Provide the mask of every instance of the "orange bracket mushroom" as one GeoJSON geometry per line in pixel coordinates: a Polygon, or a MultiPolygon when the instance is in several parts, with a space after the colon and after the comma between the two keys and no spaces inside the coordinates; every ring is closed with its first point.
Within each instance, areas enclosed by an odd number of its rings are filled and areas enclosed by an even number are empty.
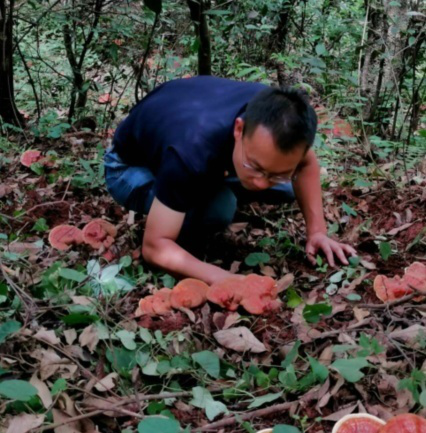
{"type": "Polygon", "coordinates": [[[386,423],[382,420],[374,416],[364,413],[357,414],[350,414],[345,416],[338,421],[334,426],[331,433],[379,433],[380,429],[384,427],[386,423]]]}
{"type": "Polygon", "coordinates": [[[207,298],[207,293],[210,287],[205,283],[203,281],[191,278],[187,278],[180,281],[172,290],[170,298],[171,306],[176,309],[185,308],[193,309],[199,306],[206,302],[207,298]]]}
{"type": "Polygon", "coordinates": [[[104,220],[99,218],[92,221],[87,224],[83,229],[83,239],[85,243],[89,245],[95,249],[99,249],[102,245],[103,247],[108,248],[112,245],[117,234],[117,230],[114,225],[104,220]]]}
{"type": "Polygon", "coordinates": [[[69,225],[59,225],[52,229],[49,234],[49,241],[51,246],[59,250],[64,251],[68,250],[73,244],[81,244],[83,241],[83,235],[81,230],[73,226],[69,225]]]}
{"type": "Polygon", "coordinates": [[[418,415],[410,414],[400,414],[390,419],[379,431],[379,433],[426,433],[426,420],[418,415]]]}
{"type": "Polygon", "coordinates": [[[384,302],[387,302],[395,300],[412,293],[414,289],[426,293],[426,266],[419,262],[415,262],[405,269],[405,273],[403,277],[396,276],[392,278],[389,278],[383,275],[377,275],[374,281],[374,290],[378,298],[384,302]]]}
{"type": "Polygon", "coordinates": [[[278,309],[281,305],[281,301],[277,299],[278,291],[275,280],[269,277],[251,274],[243,278],[239,277],[231,277],[212,285],[207,294],[208,300],[232,311],[235,311],[239,305],[243,306],[250,314],[261,314],[278,309]]]}
{"type": "Polygon", "coordinates": [[[44,158],[39,150],[28,150],[21,154],[20,160],[21,164],[27,167],[31,167],[32,164],[39,162],[44,158]]]}

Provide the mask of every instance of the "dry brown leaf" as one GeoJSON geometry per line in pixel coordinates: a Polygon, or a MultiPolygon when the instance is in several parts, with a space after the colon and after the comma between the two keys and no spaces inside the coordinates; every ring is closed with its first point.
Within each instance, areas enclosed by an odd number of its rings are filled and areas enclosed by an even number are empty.
{"type": "Polygon", "coordinates": [[[40,379],[43,381],[50,377],[59,371],[61,377],[67,379],[72,378],[78,369],[77,365],[73,364],[70,360],[63,358],[56,354],[53,350],[48,350],[38,349],[31,353],[32,357],[40,361],[40,379]]]}
{"type": "Polygon", "coordinates": [[[64,334],[67,344],[70,345],[76,340],[77,336],[76,330],[74,329],[69,329],[64,331],[64,334]]]}
{"type": "Polygon", "coordinates": [[[116,386],[116,384],[114,380],[118,377],[117,373],[114,372],[109,374],[100,380],[94,385],[96,389],[100,392],[104,392],[108,391],[112,389],[116,386]]]}
{"type": "Polygon", "coordinates": [[[404,342],[413,346],[417,344],[418,346],[418,338],[419,334],[426,335],[426,327],[422,325],[418,324],[414,324],[404,329],[398,329],[391,332],[391,333],[387,335],[391,338],[404,341],[404,342]]]}
{"type": "Polygon", "coordinates": [[[223,328],[221,329],[228,329],[230,328],[239,321],[240,317],[241,317],[239,313],[235,312],[230,312],[232,313],[228,314],[223,325],[223,328]]]}
{"type": "Polygon", "coordinates": [[[43,424],[45,416],[44,415],[24,414],[20,414],[20,415],[13,417],[10,422],[6,433],[26,433],[32,430],[37,428],[43,424]]]}
{"type": "Polygon", "coordinates": [[[2,183],[1,185],[0,183],[0,199],[9,194],[12,192],[13,188],[10,186],[2,183]]]}
{"type": "Polygon", "coordinates": [[[344,416],[353,413],[357,408],[359,403],[357,401],[357,403],[347,407],[339,410],[323,418],[322,419],[326,421],[338,421],[344,416]]]}
{"type": "Polygon", "coordinates": [[[95,302],[96,301],[92,298],[85,296],[72,296],[71,298],[74,303],[78,305],[87,306],[93,306],[95,302]]]}
{"type": "Polygon", "coordinates": [[[228,228],[231,232],[236,234],[237,233],[243,230],[247,227],[248,223],[246,222],[237,222],[239,223],[234,223],[228,226],[228,228]]]}
{"type": "MultiPolygon", "coordinates": [[[[92,397],[87,397],[82,403],[85,409],[89,411],[102,409],[105,416],[112,417],[128,416],[127,414],[118,411],[114,411],[114,407],[123,400],[113,397],[109,397],[105,399],[100,399],[92,397]]],[[[132,410],[133,411],[138,411],[138,406],[134,407],[133,408],[134,404],[130,403],[128,405],[120,406],[124,409],[132,410]]]]}
{"type": "Polygon", "coordinates": [[[83,331],[79,337],[79,343],[80,343],[82,347],[87,346],[90,352],[93,353],[99,341],[99,337],[97,329],[94,325],[88,325],[83,331]]]}
{"type": "Polygon", "coordinates": [[[37,377],[37,373],[34,373],[30,380],[30,382],[38,391],[38,395],[42,401],[43,405],[46,409],[50,407],[51,406],[53,401],[52,398],[51,393],[49,389],[46,384],[37,377]]]}
{"type": "Polygon", "coordinates": [[[290,273],[282,277],[277,283],[278,293],[280,293],[282,292],[292,285],[294,281],[294,274],[290,273]]]}
{"type": "Polygon", "coordinates": [[[37,340],[44,341],[53,345],[55,345],[60,343],[60,339],[58,338],[53,330],[46,330],[45,328],[41,328],[34,336],[37,340]]]}
{"type": "MultiPolygon", "coordinates": [[[[79,421],[73,421],[75,422],[70,422],[59,427],[55,428],[55,433],[83,433],[82,427],[79,421]]],[[[67,421],[72,417],[62,410],[53,408],[52,412],[54,423],[59,423],[67,421]]]]}
{"type": "Polygon", "coordinates": [[[42,246],[41,245],[34,242],[14,242],[10,244],[9,244],[8,248],[10,252],[18,254],[22,254],[26,253],[30,255],[31,256],[35,256],[42,250],[42,246]]]}
{"type": "Polygon", "coordinates": [[[272,278],[276,277],[276,273],[274,269],[270,266],[261,265],[261,273],[266,276],[268,276],[272,278]]]}
{"type": "Polygon", "coordinates": [[[414,224],[414,222],[409,222],[405,224],[404,224],[401,226],[393,229],[386,233],[388,235],[393,236],[399,233],[404,230],[405,230],[414,224]]]}
{"type": "Polygon", "coordinates": [[[234,350],[238,352],[248,352],[259,353],[263,352],[267,350],[263,343],[258,340],[248,328],[244,327],[238,327],[229,329],[215,332],[213,335],[218,342],[223,346],[229,349],[234,350]]]}
{"type": "Polygon", "coordinates": [[[366,269],[370,270],[374,270],[376,269],[376,265],[373,263],[369,261],[363,259],[359,261],[366,269]]]}
{"type": "Polygon", "coordinates": [[[370,315],[370,312],[368,310],[360,308],[355,306],[353,309],[354,315],[358,322],[362,321],[363,320],[370,315]]]}

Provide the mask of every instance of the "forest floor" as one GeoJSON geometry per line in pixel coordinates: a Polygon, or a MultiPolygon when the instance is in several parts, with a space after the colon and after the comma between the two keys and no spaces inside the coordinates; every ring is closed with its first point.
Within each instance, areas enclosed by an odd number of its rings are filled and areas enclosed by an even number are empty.
{"type": "Polygon", "coordinates": [[[25,413],[31,417],[35,432],[50,424],[63,424],[60,433],[92,431],[96,424],[101,432],[133,432],[143,416],[160,414],[173,417],[184,427],[226,432],[253,431],[279,424],[291,424],[304,431],[328,431],[344,414],[365,411],[385,419],[402,412],[425,411],[426,309],[424,299],[385,304],[374,294],[373,281],[376,275],[401,276],[412,262],[426,262],[426,166],[420,162],[407,170],[411,182],[392,177],[391,170],[402,165],[397,159],[376,165],[366,163],[349,145],[341,146],[337,140],[317,152],[328,159],[327,169],[323,168],[324,208],[331,232],[357,249],[361,261],[333,269],[320,260],[315,268],[304,257],[304,221],[296,204],[273,206],[256,203],[240,207],[236,221],[227,232],[209,237],[202,258],[239,273],[257,272],[279,279],[292,272],[294,283],[281,294],[285,307],[270,316],[252,316],[242,311],[228,312],[208,303],[190,313],[176,312],[165,318],[134,317],[137,301],[157,287],[174,284],[172,278],[144,264],[139,257],[144,217],[129,213],[112,201],[104,186],[101,159],[108,140],[93,133],[75,132],[57,141],[42,140],[30,146],[44,152],[55,151],[53,167],[24,167],[20,162],[16,143],[6,150],[0,168],[1,265],[0,290],[0,336],[1,350],[0,379],[29,381],[37,390],[37,396],[20,394],[0,402],[0,417],[5,425],[25,413]],[[58,224],[71,224],[80,227],[95,218],[105,218],[118,228],[118,236],[108,255],[81,245],[63,253],[49,247],[48,232],[58,224]],[[216,341],[216,331],[227,331],[243,326],[251,331],[249,347],[242,353],[216,341]],[[265,348],[258,353],[249,349],[260,344],[265,348]],[[145,394],[154,394],[150,401],[144,399],[145,394]],[[202,352],[203,360],[192,356],[202,352]],[[220,358],[220,370],[213,368],[220,358]],[[365,174],[359,168],[368,165],[365,174]],[[91,273],[88,264],[98,270],[91,273]]]}

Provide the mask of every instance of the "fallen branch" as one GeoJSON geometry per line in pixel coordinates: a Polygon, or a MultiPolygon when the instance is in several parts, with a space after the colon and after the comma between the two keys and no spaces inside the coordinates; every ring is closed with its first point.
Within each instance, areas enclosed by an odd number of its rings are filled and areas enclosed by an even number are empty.
{"type": "Polygon", "coordinates": [[[293,401],[275,405],[265,408],[256,410],[239,415],[235,415],[228,417],[216,422],[211,423],[199,428],[192,430],[194,432],[203,432],[212,430],[217,431],[221,428],[235,424],[242,419],[243,421],[259,417],[263,417],[271,414],[290,409],[294,405],[299,403],[297,401],[293,401]]]}
{"type": "MultiPolygon", "coordinates": [[[[114,402],[112,407],[107,407],[102,409],[98,409],[90,412],[73,417],[63,421],[47,425],[35,431],[39,433],[57,428],[67,424],[80,421],[84,419],[92,418],[105,412],[113,411],[122,406],[124,406],[133,402],[136,401],[136,397],[132,397],[130,398],[126,398],[119,402],[114,402]]],[[[157,400],[169,398],[192,396],[194,394],[188,390],[184,392],[167,392],[156,394],[138,394],[137,398],[141,401],[146,400],[157,400]]],[[[130,414],[141,419],[143,416],[130,411],[116,410],[119,412],[130,414]]]]}

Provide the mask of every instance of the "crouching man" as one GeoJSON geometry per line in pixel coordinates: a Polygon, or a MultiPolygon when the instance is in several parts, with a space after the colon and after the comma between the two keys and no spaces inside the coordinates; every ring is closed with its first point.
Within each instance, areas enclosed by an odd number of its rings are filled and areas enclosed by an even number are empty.
{"type": "Polygon", "coordinates": [[[343,264],[347,264],[347,256],[356,253],[351,246],[334,241],[328,237],[322,206],[319,166],[312,147],[317,127],[316,114],[301,91],[268,87],[259,83],[240,82],[208,76],[200,76],[195,78],[175,80],[159,86],[133,108],[128,116],[119,126],[115,134],[112,148],[105,156],[106,181],[108,190],[116,201],[128,209],[148,214],[142,248],[144,260],[174,274],[201,279],[210,284],[230,276],[230,272],[199,260],[184,247],[190,239],[198,238],[200,233],[210,229],[223,229],[231,223],[237,207],[237,200],[282,203],[297,199],[305,219],[307,230],[306,252],[309,260],[315,264],[315,256],[321,249],[330,264],[334,265],[336,256],[343,264]]]}

